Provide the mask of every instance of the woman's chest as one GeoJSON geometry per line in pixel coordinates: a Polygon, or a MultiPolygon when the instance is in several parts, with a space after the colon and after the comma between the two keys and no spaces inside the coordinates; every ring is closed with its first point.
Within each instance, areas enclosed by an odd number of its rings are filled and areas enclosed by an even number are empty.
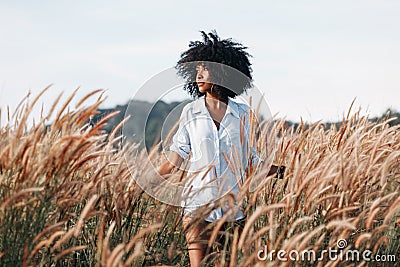
{"type": "Polygon", "coordinates": [[[233,116],[225,117],[220,121],[219,128],[217,128],[213,120],[210,116],[199,116],[192,119],[187,125],[187,127],[192,147],[196,147],[196,144],[201,144],[203,141],[208,140],[218,141],[223,144],[232,146],[233,145],[240,145],[240,136],[244,134],[241,125],[240,119],[233,116]]]}

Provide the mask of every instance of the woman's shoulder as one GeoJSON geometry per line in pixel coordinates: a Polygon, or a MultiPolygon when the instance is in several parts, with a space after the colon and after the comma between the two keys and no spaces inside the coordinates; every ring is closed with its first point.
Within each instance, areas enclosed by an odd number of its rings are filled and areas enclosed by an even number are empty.
{"type": "Polygon", "coordinates": [[[194,113],[200,104],[200,98],[196,98],[198,99],[192,100],[190,101],[185,104],[182,110],[182,116],[186,116],[185,117],[189,116],[194,113]]]}
{"type": "Polygon", "coordinates": [[[245,115],[249,113],[250,109],[250,108],[246,103],[235,101],[237,100],[231,99],[230,99],[233,104],[234,105],[235,105],[237,110],[240,116],[241,115],[245,115]]]}

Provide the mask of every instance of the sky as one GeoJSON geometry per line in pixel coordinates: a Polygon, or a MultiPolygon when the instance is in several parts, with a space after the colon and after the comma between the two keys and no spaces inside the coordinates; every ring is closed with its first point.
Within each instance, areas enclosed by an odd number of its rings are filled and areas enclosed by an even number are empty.
{"type": "MultiPolygon", "coordinates": [[[[29,90],[35,96],[48,85],[53,84],[38,103],[47,111],[58,94],[64,91],[64,99],[79,87],[78,98],[96,89],[106,89],[107,98],[102,107],[110,107],[126,103],[144,83],[159,73],[174,66],[181,53],[188,48],[189,41],[201,39],[199,30],[210,31],[215,29],[222,38],[231,38],[244,44],[252,56],[254,84],[264,93],[272,113],[296,121],[302,119],[306,121],[339,121],[355,99],[355,107],[370,116],[381,115],[388,107],[400,111],[400,29],[400,1],[395,0],[275,1],[112,1],[95,0],[81,1],[23,1],[0,0],[0,103],[3,125],[7,106],[12,111],[29,90]]],[[[181,96],[186,97],[184,91],[181,96]]]]}

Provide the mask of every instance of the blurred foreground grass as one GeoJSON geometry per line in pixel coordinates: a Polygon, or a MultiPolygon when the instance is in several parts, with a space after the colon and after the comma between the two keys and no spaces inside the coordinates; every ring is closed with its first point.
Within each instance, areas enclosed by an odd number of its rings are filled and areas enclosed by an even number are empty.
{"type": "MultiPolygon", "coordinates": [[[[27,120],[36,100],[21,106],[11,122],[0,127],[0,266],[148,266],[155,265],[188,266],[188,257],[179,208],[161,203],[147,195],[135,182],[135,176],[146,176],[151,165],[145,164],[147,156],[132,145],[124,145],[116,134],[122,123],[108,137],[101,129],[113,114],[107,116],[93,126],[88,124],[89,118],[95,114],[102,101],[99,91],[94,91],[78,103],[74,109],[68,108],[74,95],[64,103],[55,102],[49,114],[34,125],[28,126],[27,120]],[[96,104],[84,108],[87,98],[100,97],[96,104]],[[56,119],[49,125],[45,124],[52,115],[56,119]],[[129,168],[136,171],[131,175],[129,168]]],[[[371,250],[375,255],[394,255],[400,262],[400,134],[398,126],[390,126],[387,121],[373,123],[356,113],[343,121],[341,127],[325,130],[322,123],[287,128],[284,120],[276,121],[262,129],[258,147],[261,154],[268,153],[265,143],[269,140],[278,140],[274,162],[288,166],[285,180],[279,180],[269,177],[260,180],[268,170],[263,167],[257,174],[248,174],[247,181],[258,178],[261,183],[256,192],[251,192],[249,182],[242,186],[241,198],[246,204],[247,221],[242,234],[233,227],[225,232],[228,241],[223,252],[208,257],[205,267],[217,261],[234,266],[268,266],[289,265],[295,263],[279,261],[276,256],[266,261],[259,260],[259,249],[296,251],[313,250],[318,253],[330,249],[338,249],[337,240],[342,239],[348,241],[342,252],[371,250]]],[[[374,265],[378,262],[355,261],[343,259],[329,260],[326,256],[323,260],[297,261],[296,264],[307,266],[374,265]]],[[[381,265],[393,266],[394,262],[380,262],[381,265]]],[[[162,158],[156,153],[152,156],[158,161],[162,158]]],[[[214,225],[214,232],[219,230],[219,225],[214,225]]]]}

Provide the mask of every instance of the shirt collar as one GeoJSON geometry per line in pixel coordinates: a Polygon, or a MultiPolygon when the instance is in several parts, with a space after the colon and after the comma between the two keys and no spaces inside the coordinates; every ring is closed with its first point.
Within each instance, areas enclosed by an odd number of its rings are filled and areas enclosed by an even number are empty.
{"type": "MultiPolygon", "coordinates": [[[[205,102],[205,96],[201,96],[194,102],[193,107],[193,113],[195,113],[208,114],[207,107],[206,109],[205,102]]],[[[226,112],[226,114],[231,114],[237,118],[240,118],[239,114],[238,105],[238,104],[229,98],[228,99],[228,104],[226,112]]]]}

